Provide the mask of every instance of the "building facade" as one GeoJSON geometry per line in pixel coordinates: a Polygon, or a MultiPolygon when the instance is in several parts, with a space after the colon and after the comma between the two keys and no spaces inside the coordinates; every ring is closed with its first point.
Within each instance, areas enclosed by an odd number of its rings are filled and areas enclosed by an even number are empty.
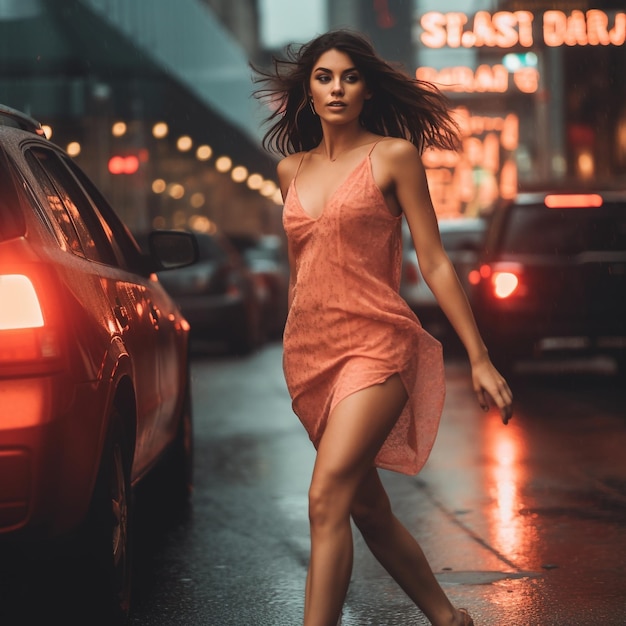
{"type": "Polygon", "coordinates": [[[280,203],[275,182],[275,160],[260,147],[262,108],[251,95],[252,85],[248,52],[235,36],[238,32],[253,48],[255,41],[249,37],[256,31],[254,3],[229,3],[242,10],[226,12],[229,4],[191,0],[3,0],[0,4],[0,102],[32,115],[47,127],[51,140],[66,149],[96,182],[131,229],[140,231],[152,228],[220,228],[229,232],[276,232],[280,227],[280,203]],[[231,31],[219,18],[212,3],[237,27],[231,31]]]}
{"type": "Polygon", "coordinates": [[[435,206],[440,216],[484,215],[498,198],[512,196],[519,188],[585,182],[591,185],[624,185],[626,180],[626,80],[626,8],[622,1],[557,0],[550,3],[542,0],[387,0],[349,1],[338,3],[328,2],[330,27],[356,28],[369,35],[377,49],[388,59],[402,63],[408,74],[434,83],[450,98],[463,134],[463,150],[459,153],[425,152],[424,159],[435,206]]]}
{"type": "MultiPolygon", "coordinates": [[[[276,159],[261,148],[264,109],[253,97],[251,62],[264,66],[281,49],[263,49],[260,26],[268,0],[1,0],[0,5],[0,102],[33,115],[49,127],[52,141],[67,149],[96,182],[132,229],[143,230],[154,227],[219,228],[232,233],[281,233],[281,200],[275,177],[276,159]]],[[[315,0],[306,9],[319,8],[325,28],[350,28],[366,33],[384,58],[401,65],[410,76],[433,82],[449,97],[463,134],[463,149],[460,153],[425,152],[424,158],[435,207],[440,216],[484,215],[498,198],[511,196],[521,187],[579,181],[598,184],[625,184],[626,167],[626,11],[621,0],[374,0],[315,0]]],[[[285,42],[295,29],[286,22],[285,42]]]]}

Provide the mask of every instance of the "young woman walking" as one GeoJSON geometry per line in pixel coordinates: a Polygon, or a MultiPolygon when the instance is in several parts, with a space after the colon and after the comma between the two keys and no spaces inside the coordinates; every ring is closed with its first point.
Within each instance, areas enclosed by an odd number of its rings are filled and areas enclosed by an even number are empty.
{"type": "Polygon", "coordinates": [[[309,494],[311,550],[305,593],[304,626],[336,626],[340,617],[351,574],[353,555],[351,517],[375,556],[434,626],[468,626],[474,624],[467,611],[453,606],[436,579],[418,543],[393,514],[377,468],[415,475],[424,466],[433,445],[443,406],[445,388],[441,345],[423,329],[418,319],[398,293],[401,267],[401,219],[408,222],[422,274],[467,350],[475,392],[482,409],[488,410],[490,398],[498,407],[505,425],[512,415],[512,394],[505,380],[492,365],[463,290],[442,245],[420,155],[427,146],[454,150],[459,140],[444,97],[431,84],[415,81],[377,56],[367,38],[349,31],[332,31],[297,49],[290,47],[286,60],[275,60],[273,71],[261,72],[258,78],[266,86],[256,92],[273,106],[264,145],[285,155],[277,167],[284,203],[283,221],[288,240],[290,267],[289,313],[284,333],[284,373],[295,411],[317,450],[309,494]]]}

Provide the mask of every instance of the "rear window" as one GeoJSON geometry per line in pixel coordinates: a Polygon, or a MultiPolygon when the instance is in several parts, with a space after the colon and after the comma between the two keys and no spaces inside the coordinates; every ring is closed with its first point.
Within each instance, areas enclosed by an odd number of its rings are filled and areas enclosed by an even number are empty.
{"type": "Polygon", "coordinates": [[[601,208],[586,208],[548,209],[543,205],[514,207],[510,212],[504,230],[501,248],[504,252],[515,253],[569,255],[589,251],[626,251],[626,204],[604,204],[601,208]]]}
{"type": "Polygon", "coordinates": [[[453,251],[476,250],[480,247],[485,237],[485,226],[464,230],[460,229],[448,230],[440,227],[440,234],[443,247],[448,251],[453,251]]]}
{"type": "Polygon", "coordinates": [[[25,226],[21,203],[21,194],[19,190],[20,185],[14,172],[10,165],[8,158],[4,151],[0,150],[0,240],[7,239],[11,239],[23,235],[25,231],[25,226]]]}

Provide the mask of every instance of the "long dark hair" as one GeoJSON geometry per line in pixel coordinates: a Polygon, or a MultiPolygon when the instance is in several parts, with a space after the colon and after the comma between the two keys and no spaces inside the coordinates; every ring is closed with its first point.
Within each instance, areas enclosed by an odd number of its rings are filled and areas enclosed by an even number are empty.
{"type": "Polygon", "coordinates": [[[412,142],[421,151],[429,147],[454,150],[458,148],[458,128],[451,115],[447,98],[431,83],[412,78],[400,69],[378,57],[371,43],[361,34],[342,29],[328,32],[303,45],[287,45],[285,59],[274,57],[272,70],[263,71],[253,67],[256,73],[255,82],[266,86],[254,92],[254,96],[269,106],[271,112],[265,121],[270,126],[263,138],[263,146],[269,151],[284,155],[316,147],[322,139],[322,128],[318,117],[313,114],[308,102],[308,83],[316,61],[328,50],[335,49],[348,55],[363,77],[373,96],[365,102],[361,118],[362,125],[371,132],[379,135],[404,138],[412,142]]]}

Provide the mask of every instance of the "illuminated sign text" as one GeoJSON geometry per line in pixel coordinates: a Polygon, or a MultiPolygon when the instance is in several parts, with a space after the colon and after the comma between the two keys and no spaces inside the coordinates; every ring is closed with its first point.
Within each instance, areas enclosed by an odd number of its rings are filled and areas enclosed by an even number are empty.
{"type": "Polygon", "coordinates": [[[491,66],[483,64],[474,69],[464,66],[457,66],[437,70],[431,67],[419,67],[415,73],[417,79],[426,81],[436,84],[441,91],[468,93],[506,93],[512,84],[521,93],[534,93],[538,91],[539,83],[539,73],[536,68],[521,68],[512,73],[503,65],[499,64],[491,66]]]}
{"type": "MultiPolygon", "coordinates": [[[[452,12],[444,13],[432,11],[424,14],[420,20],[421,32],[418,37],[421,44],[429,48],[466,48],[483,47],[512,48],[518,46],[529,48],[535,44],[533,28],[534,15],[528,11],[502,11],[492,14],[486,11],[478,11],[473,17],[461,12],[452,12]]],[[[611,20],[606,12],[596,9],[585,11],[573,10],[569,15],[562,11],[550,10],[543,13],[542,34],[544,44],[551,47],[562,46],[610,45],[621,46],[626,42],[626,13],[616,12],[611,20]]]]}
{"type": "Polygon", "coordinates": [[[513,155],[519,144],[519,118],[511,113],[501,117],[474,116],[464,106],[454,110],[454,116],[461,132],[463,148],[460,152],[429,149],[424,152],[423,159],[435,211],[439,217],[477,216],[488,212],[497,198],[513,198],[517,190],[517,166],[513,155]]]}

